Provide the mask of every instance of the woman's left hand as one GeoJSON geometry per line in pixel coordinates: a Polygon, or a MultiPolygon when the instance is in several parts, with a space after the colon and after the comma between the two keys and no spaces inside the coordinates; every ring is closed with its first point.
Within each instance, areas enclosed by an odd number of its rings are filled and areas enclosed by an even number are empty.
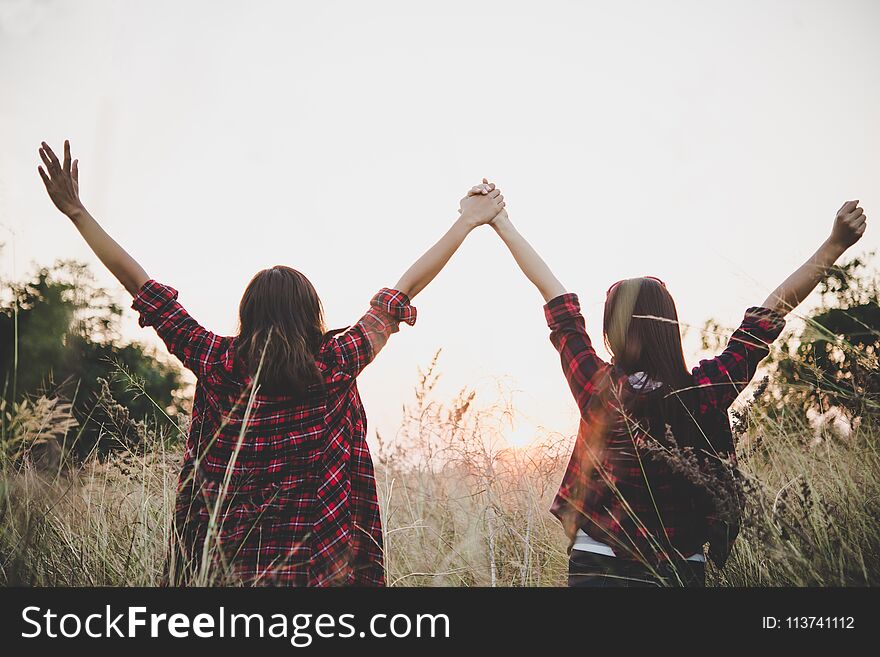
{"type": "Polygon", "coordinates": [[[468,195],[461,199],[459,211],[461,220],[466,221],[471,228],[491,222],[505,206],[504,198],[498,189],[492,189],[485,192],[471,190],[468,195]]]}
{"type": "Polygon", "coordinates": [[[42,142],[39,154],[46,168],[39,166],[38,171],[45,185],[50,198],[59,210],[70,218],[84,207],[79,197],[78,176],[78,160],[71,161],[69,140],[64,141],[64,159],[61,163],[46,142],[42,142]]]}

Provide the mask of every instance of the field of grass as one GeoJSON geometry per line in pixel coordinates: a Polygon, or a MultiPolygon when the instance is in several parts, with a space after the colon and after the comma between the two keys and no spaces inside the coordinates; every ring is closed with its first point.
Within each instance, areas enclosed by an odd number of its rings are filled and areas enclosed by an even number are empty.
{"type": "MultiPolygon", "coordinates": [[[[434,363],[417,382],[415,403],[408,407],[403,425],[394,440],[379,439],[374,454],[385,529],[387,580],[393,586],[555,586],[565,584],[566,539],[548,510],[568,458],[572,437],[547,437],[526,448],[509,448],[502,439],[511,409],[499,401],[482,407],[468,391],[442,404],[434,396],[434,363]]],[[[4,454],[0,479],[0,585],[156,585],[160,579],[168,543],[180,450],[179,443],[142,427],[143,443],[137,448],[118,449],[105,457],[67,463],[63,445],[77,429],[68,405],[57,399],[40,398],[15,407],[4,407],[4,454]]],[[[740,462],[749,484],[748,520],[724,571],[709,570],[709,583],[718,586],[852,586],[880,584],[880,456],[877,451],[878,427],[870,422],[812,424],[804,417],[766,415],[760,398],[752,401],[740,420],[740,462]]]]}

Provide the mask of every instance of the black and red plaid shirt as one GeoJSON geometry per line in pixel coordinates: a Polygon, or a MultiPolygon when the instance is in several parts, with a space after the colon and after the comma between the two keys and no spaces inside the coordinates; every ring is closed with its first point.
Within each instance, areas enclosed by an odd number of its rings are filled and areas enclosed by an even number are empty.
{"type": "Polygon", "coordinates": [[[177,290],[150,280],[142,287],[131,306],[140,313],[140,326],[153,326],[170,351],[197,377],[191,420],[176,500],[174,548],[168,574],[175,583],[198,581],[198,568],[223,572],[222,580],[258,584],[313,585],[384,585],[383,538],[372,462],[366,441],[366,419],[355,381],[402,322],[413,325],[417,314],[405,293],[385,288],[374,297],[366,314],[351,328],[326,334],[316,358],[324,383],[297,397],[256,393],[235,354],[235,338],[218,336],[199,325],[177,301],[177,290]]]}
{"type": "MultiPolygon", "coordinates": [[[[564,372],[581,413],[580,427],[571,458],[551,511],[560,519],[572,541],[578,529],[613,548],[616,556],[654,565],[664,560],[678,559],[702,552],[703,544],[710,542],[709,555],[718,566],[724,564],[739,527],[737,520],[713,518],[685,481],[668,465],[651,457],[644,449],[647,437],[639,423],[631,421],[634,408],[637,415],[641,396],[628,382],[628,376],[599,358],[592,347],[576,294],[563,294],[544,306],[552,342],[560,354],[564,372]]],[[[694,388],[688,411],[699,427],[703,453],[718,461],[725,459],[735,463],[734,445],[727,410],[754,375],[758,364],[769,352],[769,345],[782,333],[784,317],[772,309],[753,307],[747,310],[743,321],[719,357],[702,361],[692,372],[694,388]]]]}

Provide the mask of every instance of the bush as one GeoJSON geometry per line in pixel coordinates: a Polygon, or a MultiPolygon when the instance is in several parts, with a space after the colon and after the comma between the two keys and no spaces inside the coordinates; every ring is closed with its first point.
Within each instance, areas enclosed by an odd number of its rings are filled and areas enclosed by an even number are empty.
{"type": "Polygon", "coordinates": [[[182,408],[179,393],[182,383],[179,369],[170,363],[158,360],[139,343],[120,344],[118,330],[122,308],[114,302],[106,290],[95,286],[87,266],[73,262],[59,262],[53,268],[40,268],[30,280],[9,285],[7,298],[0,299],[0,375],[2,382],[2,398],[9,407],[40,395],[69,402],[77,429],[66,436],[65,449],[74,451],[82,457],[94,450],[103,453],[141,438],[130,422],[149,421],[175,425],[175,417],[182,408]],[[127,410],[126,424],[119,424],[124,419],[107,400],[111,398],[127,410]]]}

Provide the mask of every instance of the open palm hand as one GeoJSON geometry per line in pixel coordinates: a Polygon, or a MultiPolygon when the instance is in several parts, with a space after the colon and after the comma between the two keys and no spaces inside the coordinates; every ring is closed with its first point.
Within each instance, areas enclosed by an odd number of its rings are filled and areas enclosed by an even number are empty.
{"type": "Polygon", "coordinates": [[[71,161],[69,140],[64,141],[64,157],[63,162],[59,162],[58,158],[46,142],[42,142],[39,154],[46,168],[39,166],[38,171],[55,206],[64,214],[70,216],[83,208],[79,197],[78,174],[78,160],[71,161]]]}

